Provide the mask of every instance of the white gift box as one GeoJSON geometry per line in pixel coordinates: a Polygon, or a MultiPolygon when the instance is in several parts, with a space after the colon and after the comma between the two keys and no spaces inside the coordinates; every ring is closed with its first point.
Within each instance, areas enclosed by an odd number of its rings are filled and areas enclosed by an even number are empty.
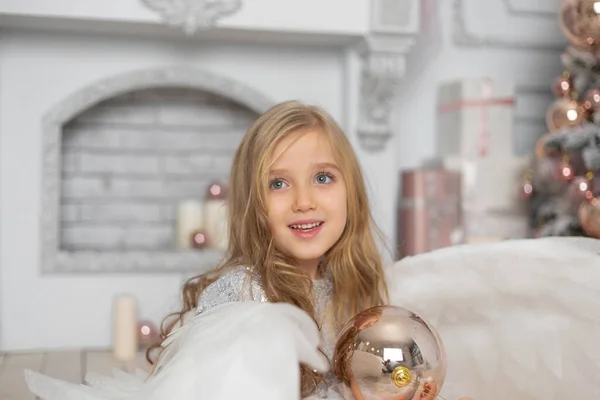
{"type": "Polygon", "coordinates": [[[530,156],[514,157],[507,159],[492,159],[487,157],[472,159],[457,156],[440,159],[441,165],[452,171],[461,171],[461,197],[463,225],[467,242],[487,237],[510,239],[527,237],[528,229],[528,215],[525,201],[519,196],[519,186],[522,182],[522,177],[530,162],[530,156]]]}
{"type": "Polygon", "coordinates": [[[523,182],[522,178],[530,163],[528,155],[509,159],[497,159],[485,158],[473,159],[457,157],[446,157],[441,160],[441,164],[447,169],[460,172],[462,179],[461,183],[462,203],[464,209],[479,213],[514,214],[523,207],[523,201],[519,196],[519,186],[523,182]]]}
{"type": "Polygon", "coordinates": [[[530,156],[516,156],[514,147],[514,104],[515,88],[512,83],[482,78],[471,78],[444,83],[438,89],[438,125],[437,129],[438,163],[451,170],[459,171],[462,177],[461,200],[466,242],[474,242],[482,240],[520,238],[528,236],[528,219],[526,205],[518,194],[518,187],[529,164],[530,156]]]}
{"type": "Polygon", "coordinates": [[[457,156],[472,158],[476,157],[505,158],[511,157],[515,154],[514,147],[514,120],[515,88],[514,84],[483,78],[471,78],[443,83],[438,89],[437,120],[437,139],[438,153],[440,157],[457,156]]]}

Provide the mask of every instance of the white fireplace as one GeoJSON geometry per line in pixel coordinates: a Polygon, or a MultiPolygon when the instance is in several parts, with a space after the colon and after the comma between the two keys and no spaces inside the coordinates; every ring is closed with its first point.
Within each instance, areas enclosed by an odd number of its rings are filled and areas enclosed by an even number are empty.
{"type": "Polygon", "coordinates": [[[0,266],[1,350],[109,345],[112,297],[126,291],[139,298],[142,316],[156,320],[177,306],[181,276],[211,268],[221,258],[218,251],[180,252],[173,245],[173,208],[178,198],[202,196],[207,184],[214,179],[226,179],[234,149],[252,119],[276,102],[295,99],[324,106],[342,125],[351,140],[366,172],[376,220],[393,248],[395,187],[394,131],[388,124],[395,88],[402,79],[406,57],[418,30],[419,0],[288,1],[274,0],[212,1],[210,11],[186,9],[162,13],[137,0],[117,2],[111,8],[99,0],[85,2],[24,0],[0,5],[0,266]],[[211,13],[217,3],[223,3],[222,12],[211,13]]]}

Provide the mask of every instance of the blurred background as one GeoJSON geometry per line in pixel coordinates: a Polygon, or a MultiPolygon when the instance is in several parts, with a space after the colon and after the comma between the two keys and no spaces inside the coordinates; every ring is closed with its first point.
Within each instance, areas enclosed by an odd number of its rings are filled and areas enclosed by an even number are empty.
{"type": "MultiPolygon", "coordinates": [[[[30,354],[16,364],[47,365],[45,351],[68,350],[76,360],[82,349],[139,348],[155,337],[162,317],[179,307],[181,285],[186,278],[216,266],[227,240],[225,229],[228,170],[237,144],[256,116],[278,102],[294,99],[324,107],[344,127],[364,168],[376,220],[388,243],[387,262],[452,245],[549,236],[600,236],[599,186],[595,174],[600,167],[600,132],[597,127],[600,87],[597,44],[600,39],[600,2],[589,0],[178,0],[77,0],[0,0],[0,352],[30,354]]],[[[0,373],[0,387],[13,376],[0,373]]]]}

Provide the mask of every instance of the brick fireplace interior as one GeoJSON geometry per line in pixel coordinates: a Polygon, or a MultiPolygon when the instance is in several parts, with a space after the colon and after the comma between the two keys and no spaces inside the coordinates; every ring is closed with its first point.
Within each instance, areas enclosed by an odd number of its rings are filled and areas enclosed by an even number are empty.
{"type": "Polygon", "coordinates": [[[204,199],[210,182],[226,182],[235,149],[245,131],[257,116],[255,112],[228,99],[203,91],[180,87],[170,87],[135,91],[106,100],[83,112],[64,126],[62,135],[60,247],[64,250],[140,251],[175,251],[176,208],[179,202],[192,198],[204,199]]]}

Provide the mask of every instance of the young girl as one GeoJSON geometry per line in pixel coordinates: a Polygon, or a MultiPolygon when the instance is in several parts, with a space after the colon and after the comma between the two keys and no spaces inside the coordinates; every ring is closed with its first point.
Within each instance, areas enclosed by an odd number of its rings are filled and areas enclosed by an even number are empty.
{"type": "MultiPolygon", "coordinates": [[[[286,102],[275,106],[260,116],[247,132],[235,154],[229,184],[229,243],[226,261],[214,271],[191,279],[183,287],[183,310],[165,318],[163,333],[167,337],[161,351],[147,353],[155,367],[147,385],[158,380],[169,381],[172,389],[177,378],[184,385],[191,380],[204,380],[206,385],[213,383],[221,395],[227,384],[215,383],[215,369],[226,368],[223,360],[232,355],[231,363],[243,365],[236,373],[249,374],[253,382],[258,373],[237,359],[254,347],[260,347],[259,339],[266,334],[271,344],[282,349],[281,364],[287,360],[300,365],[300,382],[298,388],[302,397],[326,396],[329,387],[337,385],[331,374],[317,372],[326,370],[312,354],[310,347],[317,345],[313,336],[321,336],[320,352],[331,362],[337,334],[342,325],[359,312],[374,306],[386,304],[388,295],[382,263],[373,233],[374,227],[361,168],[350,143],[338,124],[322,109],[295,102],[286,102]],[[273,319],[262,318],[257,304],[271,305],[273,319]],[[249,332],[262,323],[263,332],[252,337],[249,332]],[[299,311],[311,321],[306,322],[291,309],[299,311]],[[319,333],[313,335],[309,325],[313,322],[319,333]],[[243,311],[236,312],[240,304],[249,304],[243,311]],[[239,336],[253,338],[241,344],[239,336]],[[196,357],[183,355],[196,352],[196,357]]],[[[91,384],[99,390],[82,392],[94,399],[133,399],[145,390],[142,384],[123,379],[108,384],[95,378],[91,384]]],[[[27,378],[33,392],[45,399],[64,399],[48,388],[57,383],[30,373],[27,378]]],[[[286,370],[282,364],[280,370],[269,368],[271,380],[263,390],[272,392],[276,374],[286,370]]],[[[145,399],[161,397],[147,390],[145,399]]],[[[260,370],[257,357],[249,364],[260,370]]],[[[294,368],[290,366],[292,380],[298,380],[294,368]]],[[[71,387],[62,393],[75,393],[71,387]]]]}
{"type": "MultiPolygon", "coordinates": [[[[331,360],[336,333],[342,324],[364,309],[387,302],[387,289],[381,260],[372,231],[374,227],[363,177],[358,161],[345,134],[334,120],[323,110],[295,102],[286,102],[273,107],[258,118],[245,135],[234,157],[229,184],[229,244],[227,261],[211,273],[194,278],[187,282],[183,290],[184,307],[163,333],[167,336],[191,310],[201,313],[223,302],[252,300],[289,303],[300,308],[313,317],[321,329],[323,338],[323,352],[331,360]]],[[[323,377],[306,366],[301,366],[302,396],[313,394],[318,386],[324,387],[323,377]]]]}

